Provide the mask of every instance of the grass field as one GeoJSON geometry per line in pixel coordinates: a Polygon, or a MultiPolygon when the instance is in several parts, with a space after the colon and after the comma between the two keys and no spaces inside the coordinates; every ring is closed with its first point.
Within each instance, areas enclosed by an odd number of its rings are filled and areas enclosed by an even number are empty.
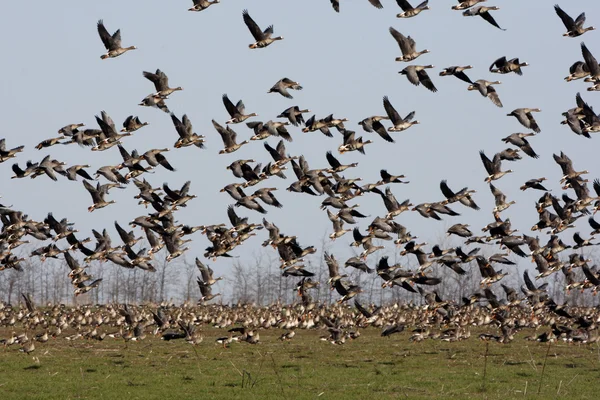
{"type": "Polygon", "coordinates": [[[472,336],[470,340],[450,343],[432,339],[417,343],[409,342],[407,332],[383,339],[375,328],[363,330],[360,338],[340,346],[318,340],[323,331],[298,331],[293,341],[284,343],[276,339],[282,332],[275,329],[261,332],[261,344],[234,343],[225,349],[213,341],[224,332],[206,328],[203,342],[195,347],[182,340],[167,342],[151,336],[140,342],[127,342],[108,338],[101,342],[76,341],[70,342],[62,338],[38,345],[30,356],[19,352],[15,346],[5,349],[0,357],[0,399],[156,399],[161,398],[192,399],[309,399],[426,398],[482,399],[543,398],[597,399],[600,391],[600,352],[596,344],[580,346],[561,343],[548,344],[526,341],[522,332],[511,344],[486,343],[472,336]]]}

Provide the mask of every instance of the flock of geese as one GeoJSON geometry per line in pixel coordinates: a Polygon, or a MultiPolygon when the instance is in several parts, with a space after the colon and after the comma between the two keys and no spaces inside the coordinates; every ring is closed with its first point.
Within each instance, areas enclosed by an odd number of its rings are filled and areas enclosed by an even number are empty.
{"type": "MultiPolygon", "coordinates": [[[[117,305],[36,308],[30,295],[23,294],[26,310],[3,303],[0,309],[0,326],[24,326],[28,332],[2,340],[5,345],[20,343],[24,352],[33,352],[35,340],[42,342],[61,335],[68,339],[122,337],[127,340],[142,340],[150,331],[166,340],[183,339],[197,345],[203,338],[197,326],[207,324],[230,329],[230,336],[217,339],[224,346],[234,341],[260,342],[259,329],[286,328],[281,340],[291,340],[295,329],[326,328],[329,334],[323,338],[337,345],[360,336],[359,328],[382,327],[382,337],[413,327],[411,340],[430,338],[458,340],[470,337],[470,325],[499,327],[501,334],[483,334],[480,338],[508,343],[519,329],[550,326],[552,330],[532,338],[538,340],[597,341],[596,325],[600,317],[594,310],[558,305],[546,291],[547,283],[539,285],[533,281],[563,273],[567,289],[596,292],[600,287],[600,276],[591,262],[573,250],[594,245],[593,238],[574,232],[572,245],[564,242],[558,234],[572,228],[578,218],[587,218],[593,235],[600,232],[600,224],[592,216],[600,207],[600,180],[593,180],[591,193],[584,171],[578,170],[565,153],[552,155],[561,170],[562,197],[554,195],[543,186],[545,178],[531,178],[519,188],[543,192],[535,206],[539,220],[530,230],[551,234],[546,244],[537,237],[518,233],[501,213],[514,204],[494,183],[513,170],[503,167],[525,156],[539,158],[530,142],[541,130],[535,118],[538,108],[517,108],[506,115],[515,118],[529,132],[512,134],[501,140],[513,146],[490,156],[480,151],[485,177],[495,201],[492,220],[478,236],[467,224],[455,223],[446,232],[461,239],[465,245],[450,248],[418,242],[409,229],[398,222],[399,215],[412,210],[429,219],[458,216],[460,206],[478,210],[474,191],[466,187],[456,190],[448,181],[440,181],[441,200],[418,204],[397,200],[392,187],[409,183],[404,175],[380,170],[380,181],[362,184],[361,179],[346,177],[359,163],[344,164],[329,150],[325,155],[325,163],[314,169],[304,157],[289,154],[285,144],[293,141],[293,129],[301,127],[303,133],[319,131],[329,138],[342,135],[338,153],[363,152],[372,141],[347,128],[350,120],[332,115],[321,118],[298,106],[290,106],[270,121],[258,121],[256,112],[247,112],[243,100],[222,95],[223,106],[231,118],[221,123],[211,120],[224,145],[219,154],[230,154],[246,146],[261,140],[270,160],[264,164],[251,159],[239,159],[226,166],[237,180],[222,188],[235,202],[227,208],[228,223],[195,226],[179,223],[175,216],[179,208],[194,207],[191,180],[179,188],[154,186],[143,176],[156,167],[175,172],[167,147],[140,152],[124,148],[127,138],[146,126],[135,114],[127,117],[120,130],[104,110],[95,117],[98,127],[87,127],[80,123],[69,124],[58,130],[59,136],[42,141],[36,149],[75,144],[100,153],[116,146],[123,160],[120,164],[103,166],[92,172],[90,165],[68,165],[48,155],[38,162],[13,163],[14,179],[37,178],[80,180],[91,196],[90,212],[114,205],[110,193],[133,183],[139,192],[134,198],[152,211],[129,221],[132,231],[114,222],[120,241],[115,243],[106,230],[92,232],[95,239],[82,238],[72,222],[49,213],[43,221],[36,221],[12,206],[0,205],[0,217],[2,221],[0,270],[21,269],[21,259],[14,250],[33,239],[46,243],[32,252],[30,257],[64,258],[76,297],[101,285],[85,268],[91,261],[110,262],[125,268],[154,272],[153,256],[165,248],[167,262],[181,256],[189,249],[190,235],[200,231],[210,242],[203,255],[209,259],[232,257],[233,250],[255,235],[263,238],[262,246],[278,251],[282,276],[299,278],[296,288],[301,301],[290,307],[264,307],[212,305],[173,307],[165,304],[153,309],[148,306],[117,305]],[[316,246],[302,245],[293,232],[283,232],[265,216],[270,207],[283,207],[275,193],[290,164],[295,179],[285,190],[309,198],[322,196],[321,206],[332,224],[331,241],[351,232],[354,246],[363,252],[342,262],[333,254],[322,252],[329,271],[328,285],[340,295],[336,305],[314,303],[309,291],[319,285],[304,260],[317,252],[316,246]],[[409,304],[366,308],[356,298],[362,291],[339,267],[343,265],[366,274],[377,273],[382,287],[421,293],[425,306],[409,304]],[[472,274],[473,263],[479,272],[481,290],[462,299],[461,305],[441,298],[436,288],[443,280],[431,272],[434,266],[447,267],[460,276],[472,274]],[[532,280],[527,269],[523,275],[525,285],[517,289],[501,282],[515,263],[508,254],[535,262],[537,273],[532,280]],[[385,211],[361,230],[356,224],[367,217],[354,202],[360,195],[381,198],[385,211]],[[411,270],[382,256],[372,265],[368,257],[384,249],[387,241],[402,247],[401,256],[414,257],[419,267],[411,270]],[[485,256],[479,247],[465,249],[470,244],[499,246],[509,252],[485,256]],[[245,124],[252,132],[248,140],[239,141],[237,130],[245,124]],[[239,216],[239,208],[249,209],[249,216],[239,216]],[[278,141],[274,148],[266,139],[273,137],[278,141]],[[42,327],[41,335],[27,336],[42,327]],[[252,221],[252,217],[262,214],[262,220],[252,221]],[[354,298],[354,309],[345,303],[354,298]]],[[[177,115],[168,108],[167,100],[183,87],[172,87],[164,71],[142,72],[154,88],[138,105],[156,108],[170,115],[177,137],[173,147],[205,149],[206,136],[195,133],[188,115],[177,115]]],[[[384,141],[395,143],[393,135],[417,124],[414,111],[402,117],[386,95],[382,101],[385,114],[366,117],[357,123],[367,133],[376,133],[384,141]]],[[[421,85],[432,92],[438,91],[427,71],[434,66],[411,64],[429,50],[418,50],[414,39],[393,28],[388,29],[402,51],[395,61],[410,63],[399,72],[413,85],[421,85]]],[[[564,112],[564,122],[575,134],[587,137],[600,130],[600,119],[578,92],[575,107],[564,112]]],[[[495,86],[501,82],[469,78],[472,66],[447,66],[438,76],[455,76],[497,106],[504,107],[495,86]]],[[[581,42],[582,60],[573,64],[565,81],[583,79],[591,84],[587,91],[600,90],[600,66],[587,46],[581,42]]],[[[260,51],[284,39],[275,35],[272,24],[263,30],[245,9],[241,16],[254,40],[248,47],[260,51]]],[[[123,47],[120,30],[110,33],[101,19],[96,26],[105,51],[101,60],[118,58],[137,47],[123,47]]],[[[478,5],[486,0],[464,0],[451,7],[467,16],[476,16],[501,29],[490,13],[499,7],[478,5]]],[[[220,295],[211,288],[220,279],[197,257],[202,304],[220,295]]],[[[595,28],[585,26],[585,13],[573,19],[556,4],[555,10],[565,26],[567,37],[578,37],[595,28]]],[[[499,57],[489,68],[489,73],[521,75],[528,64],[516,58],[499,57]]],[[[283,76],[267,91],[293,100],[291,92],[304,89],[299,83],[283,76]]],[[[395,0],[402,10],[397,18],[412,18],[429,9],[427,0],[413,8],[406,0],[395,0]]],[[[9,148],[4,138],[0,142],[0,163],[17,157],[24,147],[9,148]]],[[[220,1],[194,0],[191,11],[203,11],[220,1]]],[[[340,1],[330,0],[335,11],[340,13],[340,1]]],[[[380,0],[368,0],[374,7],[383,8],[380,0]]]]}

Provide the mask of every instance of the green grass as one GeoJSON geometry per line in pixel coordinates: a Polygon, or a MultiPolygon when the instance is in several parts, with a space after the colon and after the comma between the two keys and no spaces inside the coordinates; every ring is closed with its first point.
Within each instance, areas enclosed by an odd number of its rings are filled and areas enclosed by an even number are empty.
{"type": "Polygon", "coordinates": [[[428,399],[432,398],[455,399],[564,398],[597,399],[600,388],[600,354],[596,344],[580,346],[555,343],[550,345],[540,395],[537,394],[548,344],[525,341],[522,333],[510,344],[489,343],[485,383],[483,377],[487,344],[473,336],[470,340],[452,343],[430,340],[419,343],[409,343],[407,332],[382,339],[377,329],[364,329],[360,338],[340,346],[318,340],[323,331],[298,331],[292,342],[283,343],[276,339],[282,332],[278,330],[260,331],[262,344],[234,343],[225,350],[213,341],[224,332],[209,328],[204,331],[205,341],[194,348],[183,341],[165,342],[151,336],[141,342],[127,342],[108,338],[101,342],[80,340],[71,343],[63,338],[37,345],[34,353],[26,355],[13,346],[0,353],[0,399],[171,399],[346,399],[391,398],[428,399]]]}

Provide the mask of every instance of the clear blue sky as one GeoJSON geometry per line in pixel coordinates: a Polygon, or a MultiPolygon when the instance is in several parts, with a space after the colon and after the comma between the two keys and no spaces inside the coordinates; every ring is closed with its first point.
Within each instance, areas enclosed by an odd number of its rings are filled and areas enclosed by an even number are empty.
{"type": "MultiPolygon", "coordinates": [[[[582,58],[579,45],[582,40],[600,58],[600,41],[595,30],[575,39],[561,37],[565,30],[550,1],[523,2],[489,1],[485,5],[498,5],[501,9],[492,13],[504,32],[477,17],[466,17],[450,8],[456,1],[430,1],[431,9],[412,19],[396,19],[399,8],[395,1],[385,0],[383,10],[374,9],[366,0],[341,0],[341,13],[335,13],[327,0],[294,4],[273,0],[253,2],[226,0],[200,13],[187,12],[192,1],[118,1],[86,2],[65,0],[59,4],[44,2],[34,5],[15,1],[0,17],[0,33],[4,39],[1,84],[2,134],[9,147],[25,144],[26,150],[15,159],[21,166],[29,159],[39,162],[47,153],[69,165],[90,163],[92,170],[121,162],[117,148],[98,153],[76,146],[58,146],[38,151],[33,147],[68,123],[83,122],[96,129],[94,115],[105,109],[119,126],[130,113],[151,124],[123,141],[126,149],[172,148],[166,155],[177,172],[160,169],[145,177],[156,186],[166,182],[176,187],[191,179],[191,192],[200,196],[175,215],[179,221],[193,225],[226,222],[226,208],[233,200],[218,189],[236,180],[224,166],[239,158],[253,158],[266,164],[270,159],[261,142],[255,142],[230,155],[218,155],[222,143],[210,120],[224,123],[228,118],[220,96],[227,92],[233,101],[243,99],[249,112],[258,112],[257,120],[268,121],[292,104],[311,109],[320,118],[330,114],[351,119],[346,126],[376,143],[367,146],[366,156],[355,152],[338,157],[343,163],[359,161],[359,168],[345,172],[346,177],[361,176],[365,183],[379,180],[378,169],[408,176],[411,184],[391,186],[399,201],[409,198],[413,204],[443,200],[438,181],[445,178],[453,189],[467,186],[478,191],[474,198],[483,210],[475,211],[456,204],[452,207],[463,215],[438,222],[407,212],[396,219],[425,241],[433,243],[452,223],[470,223],[476,232],[492,220],[493,197],[484,181],[486,174],[477,152],[482,148],[490,156],[506,147],[499,139],[526,129],[506,114],[517,107],[539,107],[543,111],[535,116],[543,132],[529,141],[540,157],[503,165],[516,171],[495,183],[516,205],[503,213],[524,234],[538,220],[533,204],[543,192],[517,190],[529,178],[548,177],[547,187],[558,196],[561,171],[551,157],[562,150],[573,159],[575,168],[590,170],[589,180],[600,175],[596,139],[579,138],[561,124],[561,113],[574,106],[578,90],[593,107],[599,94],[586,91],[583,81],[565,82],[570,64],[582,58]],[[188,114],[196,132],[207,136],[207,149],[172,149],[177,136],[168,114],[136,105],[155,88],[141,74],[159,68],[168,74],[171,86],[181,86],[185,89],[172,95],[167,106],[179,116],[188,114]],[[393,61],[401,52],[388,31],[390,26],[416,39],[418,49],[431,50],[413,63],[435,65],[429,72],[439,93],[413,86],[397,72],[409,64],[393,61]],[[421,124],[394,136],[396,144],[388,144],[374,134],[365,133],[356,123],[367,116],[384,113],[381,99],[386,94],[402,116],[413,110],[421,124]],[[496,88],[505,108],[500,109],[453,77],[438,77],[442,67],[472,64],[471,79],[502,80],[496,88]],[[254,40],[241,19],[244,7],[264,30],[270,23],[285,39],[265,49],[247,49],[254,40]],[[137,45],[137,49],[115,59],[99,60],[105,51],[95,27],[100,18],[111,33],[120,28],[124,46],[137,45]],[[517,57],[529,63],[522,76],[489,74],[488,66],[500,56],[517,57]],[[305,90],[293,93],[293,101],[266,91],[282,76],[301,82],[305,90]]],[[[112,191],[109,197],[118,203],[88,214],[91,198],[79,182],[46,178],[11,180],[10,160],[0,167],[3,201],[41,221],[50,210],[58,217],[68,217],[85,236],[105,227],[116,237],[113,220],[124,224],[147,211],[131,198],[138,192],[132,185],[122,192],[112,191]]],[[[278,187],[277,197],[285,205],[280,211],[271,207],[265,218],[277,224],[285,234],[296,235],[302,245],[318,245],[324,234],[331,232],[331,224],[319,206],[322,199],[284,191],[295,178],[291,169],[285,181],[272,177],[265,185],[278,187]]],[[[294,142],[285,144],[292,155],[304,154],[312,168],[326,167],[325,151],[336,151],[343,139],[336,131],[333,138],[291,127],[294,142]]],[[[562,2],[561,7],[573,17],[586,10],[588,25],[600,26],[600,6],[592,0],[562,2]]],[[[360,197],[360,211],[371,216],[359,224],[363,230],[374,216],[386,214],[379,195],[360,197]]],[[[267,233],[263,231],[233,252],[244,258],[257,252],[267,233]]],[[[209,242],[197,233],[187,259],[201,255],[209,242]]],[[[346,245],[352,241],[350,233],[335,243],[335,252],[342,260],[351,254],[346,245]]],[[[238,213],[258,223],[263,215],[240,208],[238,213]]],[[[252,134],[243,124],[233,126],[242,141],[252,134]]],[[[232,261],[220,259],[213,267],[223,274],[232,261]]],[[[581,223],[581,234],[589,234],[587,223],[581,223]]],[[[571,243],[572,229],[564,234],[571,243]]]]}

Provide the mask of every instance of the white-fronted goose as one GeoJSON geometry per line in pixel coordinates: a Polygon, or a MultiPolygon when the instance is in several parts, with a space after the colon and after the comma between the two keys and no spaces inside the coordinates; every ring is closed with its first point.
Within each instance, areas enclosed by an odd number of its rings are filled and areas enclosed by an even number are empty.
{"type": "Polygon", "coordinates": [[[248,143],[247,139],[239,143],[236,142],[237,137],[237,133],[228,126],[225,128],[219,124],[215,120],[211,120],[214,127],[220,135],[224,144],[224,149],[220,150],[218,154],[228,154],[236,151],[243,145],[248,143]]]}
{"type": "Polygon", "coordinates": [[[600,66],[596,58],[592,54],[584,43],[582,41],[581,46],[582,54],[588,70],[590,72],[590,76],[585,79],[585,82],[590,82],[597,83],[600,79],[600,66]]]}
{"type": "Polygon", "coordinates": [[[159,98],[165,99],[174,92],[183,90],[182,87],[177,87],[173,88],[169,87],[168,78],[166,74],[159,69],[154,73],[143,71],[143,76],[149,80],[154,84],[156,91],[152,96],[161,97],[159,98]]]}
{"type": "Polygon", "coordinates": [[[525,182],[525,184],[520,187],[520,190],[524,191],[528,189],[528,188],[540,190],[547,192],[548,190],[541,183],[547,179],[543,176],[542,178],[532,179],[529,180],[525,182]]]}
{"type": "MultiPolygon", "coordinates": [[[[376,8],[381,9],[384,7],[383,6],[380,1],[381,0],[368,0],[370,4],[374,6],[376,8]]],[[[335,11],[339,13],[340,11],[339,7],[340,5],[339,0],[330,0],[332,6],[335,11]]]]}
{"type": "Polygon", "coordinates": [[[506,202],[506,195],[490,182],[489,185],[491,191],[494,197],[495,201],[495,207],[493,210],[494,213],[499,213],[505,210],[515,203],[515,201],[506,202]]]}
{"type": "Polygon", "coordinates": [[[495,6],[486,7],[484,6],[478,6],[467,10],[463,12],[463,16],[481,16],[485,20],[494,26],[502,30],[506,30],[499,26],[495,20],[489,12],[493,10],[499,10],[499,7],[495,6]]]}
{"type": "Polygon", "coordinates": [[[455,5],[451,7],[454,10],[464,10],[472,7],[479,3],[487,1],[488,0],[458,0],[459,5],[455,5]]]}
{"type": "Polygon", "coordinates": [[[236,123],[240,123],[253,116],[258,116],[258,114],[254,113],[249,114],[245,115],[245,106],[242,100],[239,100],[235,106],[228,97],[227,94],[223,94],[222,99],[225,107],[231,118],[225,124],[236,123]]]}
{"type": "Polygon", "coordinates": [[[220,0],[212,0],[214,1],[206,0],[193,0],[194,5],[190,8],[187,10],[190,11],[199,12],[204,10],[208,8],[212,5],[216,4],[220,2],[220,0]]]}
{"type": "Polygon", "coordinates": [[[418,6],[414,7],[406,0],[396,0],[399,7],[402,8],[403,12],[396,15],[397,18],[410,18],[415,16],[425,10],[429,10],[430,9],[428,5],[428,0],[426,0],[419,4],[418,6]]]}
{"type": "Polygon", "coordinates": [[[165,102],[165,98],[161,96],[156,96],[152,94],[147,96],[137,105],[157,108],[163,111],[163,112],[170,113],[170,111],[165,102]]]}
{"type": "Polygon", "coordinates": [[[363,137],[355,138],[355,131],[346,130],[343,132],[344,138],[344,143],[338,147],[338,151],[341,153],[353,151],[358,151],[362,154],[365,154],[364,146],[373,142],[370,140],[363,141],[363,137]]]}
{"type": "Polygon", "coordinates": [[[97,24],[98,32],[102,41],[104,45],[107,50],[107,53],[102,55],[101,59],[113,58],[117,57],[130,50],[138,49],[136,46],[132,46],[125,48],[121,47],[121,36],[120,29],[118,30],[111,36],[103,24],[103,20],[99,20],[97,24]]]}
{"type": "Polygon", "coordinates": [[[458,201],[464,205],[471,208],[475,210],[480,210],[479,206],[475,203],[471,197],[471,194],[477,192],[474,190],[469,190],[466,186],[457,192],[452,191],[447,184],[447,180],[442,180],[440,183],[440,189],[446,198],[446,203],[453,203],[458,201]]]}
{"type": "Polygon", "coordinates": [[[586,63],[582,61],[576,61],[569,69],[569,75],[564,78],[567,82],[580,79],[587,77],[590,73],[586,63]]]}
{"type": "Polygon", "coordinates": [[[469,77],[463,72],[468,69],[472,69],[472,66],[468,65],[466,66],[454,66],[448,67],[443,70],[439,73],[439,76],[447,76],[452,75],[463,81],[471,84],[473,83],[469,77]]]}
{"type": "Polygon", "coordinates": [[[557,15],[559,16],[567,30],[567,32],[563,34],[563,36],[570,37],[576,37],[582,35],[588,31],[596,29],[592,26],[585,28],[583,27],[586,19],[585,12],[582,12],[575,20],[562,10],[559,5],[555,5],[554,8],[557,15]]]}
{"type": "Polygon", "coordinates": [[[515,58],[507,60],[506,56],[503,56],[494,61],[490,66],[488,70],[492,73],[496,73],[505,74],[512,72],[516,73],[518,75],[522,75],[521,67],[524,67],[529,65],[528,63],[519,61],[519,58],[515,58]]]}
{"type": "Polygon", "coordinates": [[[50,147],[57,144],[63,144],[59,141],[65,138],[62,136],[60,137],[52,138],[44,140],[34,147],[39,150],[40,150],[44,148],[50,147]]]}
{"type": "Polygon", "coordinates": [[[15,158],[16,154],[22,152],[25,146],[21,145],[12,149],[7,149],[6,146],[6,142],[5,138],[1,138],[3,139],[0,139],[0,163],[4,162],[11,158],[15,158]]]}
{"type": "Polygon", "coordinates": [[[136,131],[144,126],[148,125],[148,123],[146,122],[141,122],[137,116],[129,115],[123,123],[123,129],[121,129],[121,132],[132,132],[136,131]]]}
{"type": "MultiPolygon", "coordinates": [[[[419,120],[411,121],[414,117],[415,113],[414,111],[411,112],[403,119],[392,105],[387,96],[383,96],[383,102],[384,108],[389,118],[393,125],[392,127],[388,128],[388,131],[393,132],[398,132],[403,131],[411,127],[412,125],[419,124],[419,120]]],[[[388,136],[387,138],[380,134],[387,142],[395,142],[392,138],[388,136]]]]}
{"type": "Polygon", "coordinates": [[[531,136],[535,136],[535,133],[514,133],[502,139],[503,142],[512,144],[520,148],[524,153],[533,158],[539,158],[539,157],[532,148],[528,141],[527,141],[526,137],[531,136]]]}
{"type": "Polygon", "coordinates": [[[429,50],[425,49],[421,51],[416,51],[416,44],[414,40],[409,36],[407,37],[392,27],[390,27],[389,30],[391,34],[394,38],[398,44],[403,55],[401,57],[397,57],[395,61],[406,62],[411,61],[417,58],[421,55],[429,52],[429,50]]]}
{"type": "Polygon", "coordinates": [[[105,207],[116,202],[114,200],[104,201],[104,196],[107,192],[100,189],[100,183],[95,187],[90,184],[85,180],[83,182],[84,187],[88,190],[92,198],[94,204],[87,208],[90,213],[97,209],[105,207]]]}
{"type": "Polygon", "coordinates": [[[330,131],[327,123],[322,119],[317,120],[315,115],[314,115],[305,122],[305,127],[301,130],[305,133],[309,132],[313,132],[319,129],[325,136],[329,137],[333,137],[333,135],[330,131]]]}
{"type": "Polygon", "coordinates": [[[272,36],[274,31],[273,25],[268,26],[263,32],[254,20],[250,16],[247,10],[243,10],[243,19],[246,25],[257,42],[249,45],[249,49],[263,48],[268,46],[274,42],[278,40],[283,40],[283,37],[279,36],[275,37],[272,36]]]}
{"type": "Polygon", "coordinates": [[[511,170],[501,171],[501,157],[497,154],[495,155],[492,162],[486,155],[482,149],[480,152],[480,157],[488,174],[484,182],[490,182],[490,181],[499,179],[506,174],[514,171],[511,170]]]}
{"type": "Polygon", "coordinates": [[[297,126],[304,123],[303,113],[308,113],[311,111],[307,109],[301,110],[298,106],[294,106],[285,110],[276,117],[279,118],[287,118],[292,125],[297,126]]]}
{"type": "Polygon", "coordinates": [[[274,84],[268,92],[269,93],[278,93],[287,98],[292,99],[292,95],[288,91],[288,89],[297,90],[302,90],[303,88],[299,83],[292,80],[286,77],[284,77],[274,84]]]}
{"type": "Polygon", "coordinates": [[[185,113],[180,121],[172,112],[171,112],[171,118],[178,134],[180,136],[174,145],[175,148],[179,148],[194,145],[199,148],[204,148],[204,135],[198,135],[197,133],[193,132],[193,128],[191,122],[185,113]]]}
{"type": "Polygon", "coordinates": [[[474,90],[478,90],[482,96],[489,98],[497,107],[504,107],[495,89],[492,85],[501,84],[498,80],[493,82],[481,79],[476,81],[467,88],[470,91],[474,90]]]}
{"type": "Polygon", "coordinates": [[[532,112],[541,112],[540,108],[519,108],[514,110],[506,116],[512,116],[516,117],[519,122],[525,127],[532,130],[537,133],[541,132],[541,131],[535,119],[532,114],[532,112]]]}
{"type": "Polygon", "coordinates": [[[401,71],[399,73],[406,76],[408,78],[409,82],[416,86],[422,83],[427,89],[433,92],[437,92],[437,89],[432,82],[425,69],[435,68],[431,65],[424,65],[426,66],[418,65],[410,65],[405,68],[401,71]]]}

